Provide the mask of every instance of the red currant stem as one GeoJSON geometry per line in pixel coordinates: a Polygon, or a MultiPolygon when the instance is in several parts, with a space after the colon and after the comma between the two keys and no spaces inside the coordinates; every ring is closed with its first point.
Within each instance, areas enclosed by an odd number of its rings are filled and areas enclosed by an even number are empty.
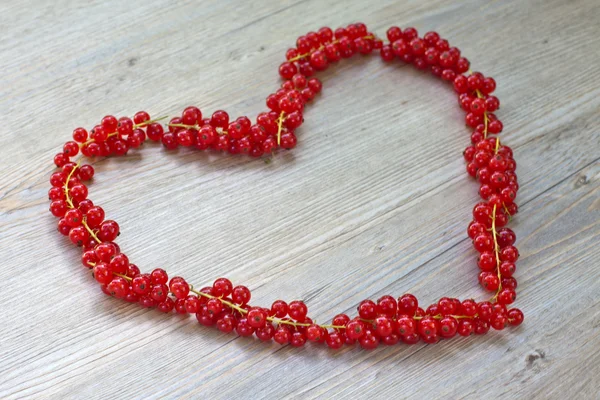
{"type": "Polygon", "coordinates": [[[175,124],[168,124],[169,127],[180,127],[188,129],[195,129],[197,130],[201,127],[198,125],[189,125],[177,123],[173,123],[175,124]]]}
{"type": "MultiPolygon", "coordinates": [[[[322,44],[318,49],[312,50],[304,54],[301,54],[288,60],[287,61],[291,63],[307,57],[311,55],[313,51],[319,51],[324,49],[325,45],[322,44]]],[[[361,38],[367,40],[372,39],[376,39],[378,38],[374,35],[368,35],[361,38]]],[[[327,44],[335,44],[339,43],[339,39],[338,41],[337,39],[327,44]]]]}
{"type": "Polygon", "coordinates": [[[152,123],[160,121],[165,119],[169,117],[165,115],[165,116],[160,117],[145,121],[138,124],[136,124],[133,126],[135,130],[135,128],[144,127],[152,123]]]}
{"type": "Polygon", "coordinates": [[[277,141],[278,146],[280,145],[281,137],[282,125],[285,114],[285,112],[281,111],[280,115],[277,121],[278,121],[277,141]]]}
{"type": "Polygon", "coordinates": [[[72,168],[67,177],[64,186],[63,186],[66,198],[66,201],[68,205],[71,209],[75,208],[70,197],[69,192],[68,184],[70,179],[80,164],[79,160],[76,165],[72,168]]]}
{"type": "Polygon", "coordinates": [[[500,142],[499,137],[496,137],[495,153],[496,154],[497,154],[500,146],[500,142]]]}
{"type": "MultiPolygon", "coordinates": [[[[113,275],[123,278],[130,282],[134,279],[130,277],[129,276],[117,273],[114,273],[113,271],[113,275]]],[[[93,264],[91,263],[90,263],[88,264],[93,264]]]]}
{"type": "MultiPolygon", "coordinates": [[[[487,139],[487,127],[488,123],[490,120],[487,115],[487,111],[484,111],[483,116],[483,138],[486,139],[487,139]]],[[[479,90],[478,91],[479,93],[479,90]]]]}
{"type": "Polygon", "coordinates": [[[504,202],[502,203],[504,210],[508,216],[509,220],[509,223],[512,219],[512,215],[510,214],[508,209],[505,203],[504,202]]]}
{"type": "Polygon", "coordinates": [[[495,212],[496,214],[497,205],[494,205],[492,215],[492,232],[494,244],[494,249],[496,260],[496,267],[499,281],[499,285],[495,295],[492,297],[492,301],[496,300],[502,288],[501,280],[500,265],[499,251],[499,247],[497,239],[497,233],[495,224],[496,222],[495,212]]]}
{"type": "Polygon", "coordinates": [[[90,235],[98,244],[103,242],[97,237],[97,236],[95,232],[88,226],[85,217],[82,221],[82,225],[83,225],[90,235]]]}

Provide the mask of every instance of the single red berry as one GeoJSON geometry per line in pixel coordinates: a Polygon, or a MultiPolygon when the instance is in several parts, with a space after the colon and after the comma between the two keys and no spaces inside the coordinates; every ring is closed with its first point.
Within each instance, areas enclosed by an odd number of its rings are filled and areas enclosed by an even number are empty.
{"type": "Polygon", "coordinates": [[[183,300],[183,305],[186,312],[191,314],[195,314],[200,311],[201,307],[201,302],[197,295],[189,295],[184,299],[182,298],[177,300],[183,300]]]}
{"type": "Polygon", "coordinates": [[[496,330],[503,330],[506,326],[508,323],[508,318],[504,315],[500,314],[496,314],[494,315],[493,315],[489,323],[492,328],[496,330]]]}
{"type": "MultiPolygon", "coordinates": [[[[247,287],[239,285],[239,286],[234,287],[231,294],[233,302],[240,305],[244,305],[248,303],[250,301],[251,297],[251,293],[249,289],[247,287]]],[[[214,290],[214,285],[213,288],[214,290]]]]}
{"type": "Polygon", "coordinates": [[[301,301],[297,301],[297,300],[289,303],[288,310],[289,316],[293,319],[300,322],[304,321],[306,317],[307,313],[307,306],[301,301]]]}
{"type": "Polygon", "coordinates": [[[414,315],[418,308],[418,300],[414,295],[410,294],[405,294],[398,299],[398,314],[402,314],[410,316],[414,315]]]}
{"type": "Polygon", "coordinates": [[[139,125],[144,123],[145,122],[150,120],[150,116],[147,112],[143,111],[138,111],[134,116],[133,120],[136,125],[139,125]]]}
{"type": "Polygon", "coordinates": [[[93,275],[96,280],[100,283],[103,284],[107,284],[112,280],[113,276],[112,272],[110,270],[108,265],[104,263],[98,263],[94,266],[93,271],[93,275]]]}
{"type": "Polygon", "coordinates": [[[433,318],[429,317],[426,317],[418,321],[418,332],[421,336],[423,338],[433,335],[437,335],[439,322],[433,318]]]}
{"type": "Polygon", "coordinates": [[[64,219],[69,226],[73,227],[77,226],[82,225],[83,215],[83,213],[78,209],[69,209],[65,214],[64,219]]]}
{"type": "Polygon", "coordinates": [[[508,323],[513,326],[517,326],[521,324],[523,322],[524,318],[522,311],[516,308],[515,308],[508,310],[507,315],[508,319],[508,323]]]}
{"type": "MultiPolygon", "coordinates": [[[[387,295],[381,297],[377,302],[377,314],[384,315],[390,317],[394,317],[398,310],[398,305],[396,299],[391,296],[387,295]]],[[[387,336],[386,334],[381,336],[387,336]]]]}
{"type": "Polygon", "coordinates": [[[229,123],[229,117],[228,113],[222,110],[216,110],[212,115],[210,121],[210,125],[211,125],[216,128],[220,128],[225,129],[228,127],[229,123]]]}
{"type": "Polygon", "coordinates": [[[326,332],[323,328],[318,325],[314,324],[311,324],[306,330],[306,338],[310,341],[315,342],[319,342],[325,339],[326,332]]]}
{"type": "Polygon", "coordinates": [[[290,342],[291,338],[291,334],[288,328],[284,326],[280,325],[276,330],[275,333],[273,337],[276,342],[280,344],[286,344],[290,342]]]}
{"type": "Polygon", "coordinates": [[[288,306],[286,302],[282,300],[275,300],[271,306],[271,310],[270,314],[278,318],[283,318],[287,316],[288,312],[288,306]]]}
{"type": "MultiPolygon", "coordinates": [[[[337,326],[345,327],[351,319],[345,314],[339,314],[334,317],[332,321],[332,325],[337,326]]],[[[333,328],[337,331],[341,331],[340,332],[344,331],[344,329],[340,328],[333,328]]]]}
{"type": "Polygon", "coordinates": [[[275,329],[273,325],[269,323],[266,324],[266,325],[256,330],[255,333],[258,338],[263,341],[270,341],[273,337],[275,333],[275,329]]]}
{"type": "Polygon", "coordinates": [[[128,282],[124,278],[120,277],[113,277],[110,283],[107,284],[107,289],[112,296],[119,298],[124,298],[127,294],[130,289],[128,282]]]}
{"type": "Polygon", "coordinates": [[[349,338],[353,339],[357,339],[361,338],[364,334],[365,328],[364,323],[359,320],[355,319],[347,323],[346,328],[346,334],[349,338]]]}
{"type": "Polygon", "coordinates": [[[302,332],[296,331],[297,332],[293,332],[290,341],[290,345],[294,347],[302,347],[306,342],[306,336],[302,332]]]}
{"type": "Polygon", "coordinates": [[[76,128],[73,132],[73,140],[79,143],[82,143],[86,141],[88,137],[88,133],[87,133],[86,129],[79,127],[80,128],[76,128]]]}
{"type": "Polygon", "coordinates": [[[190,289],[189,285],[186,281],[181,278],[182,279],[176,280],[172,279],[170,283],[170,290],[177,299],[182,299],[187,297],[190,291],[190,289]]]}
{"type": "Polygon", "coordinates": [[[99,225],[99,229],[97,233],[98,238],[103,242],[107,242],[114,241],[120,233],[119,226],[115,221],[111,220],[105,220],[99,225]]]}
{"type": "Polygon", "coordinates": [[[364,319],[371,320],[375,318],[377,314],[377,307],[375,303],[373,301],[369,300],[363,300],[359,305],[357,308],[359,316],[364,319]]]}
{"type": "Polygon", "coordinates": [[[256,308],[253,308],[248,312],[247,317],[248,324],[254,328],[260,328],[266,325],[267,319],[266,321],[267,316],[265,312],[260,308],[254,307],[256,308]]]}
{"type": "Polygon", "coordinates": [[[175,306],[174,306],[176,313],[181,314],[185,314],[187,313],[186,309],[185,304],[186,299],[176,299],[175,302],[175,306]]]}
{"type": "Polygon", "coordinates": [[[362,348],[369,350],[374,349],[378,346],[379,342],[379,338],[374,330],[367,328],[362,336],[360,337],[359,342],[362,348]]]}
{"type": "Polygon", "coordinates": [[[458,328],[458,321],[454,317],[448,316],[443,317],[440,321],[439,335],[445,338],[449,338],[454,336],[457,332],[458,328]]]}
{"type": "Polygon", "coordinates": [[[69,189],[69,194],[73,200],[78,201],[78,202],[83,200],[87,198],[88,192],[87,188],[84,184],[79,183],[74,185],[69,189]]]}
{"type": "Polygon", "coordinates": [[[167,298],[168,294],[168,287],[164,284],[156,284],[151,287],[150,293],[150,297],[158,303],[162,302],[163,301],[167,298]]]}
{"type": "Polygon", "coordinates": [[[219,299],[215,298],[209,300],[206,304],[207,310],[209,314],[213,315],[213,316],[218,314],[223,308],[223,304],[219,299]]]}
{"type": "Polygon", "coordinates": [[[396,332],[401,336],[411,335],[415,333],[417,325],[413,318],[406,315],[401,315],[396,322],[396,332]]]}
{"type": "Polygon", "coordinates": [[[221,332],[228,333],[229,333],[233,331],[237,325],[237,321],[233,315],[229,314],[225,314],[225,315],[217,320],[216,324],[217,330],[218,328],[221,332]]]}
{"type": "Polygon", "coordinates": [[[504,287],[498,294],[497,300],[499,303],[507,305],[507,304],[511,304],[515,301],[516,297],[516,294],[514,289],[504,287]]]}
{"type": "Polygon", "coordinates": [[[76,226],[70,230],[69,235],[71,242],[78,246],[82,246],[89,240],[90,236],[88,231],[82,226],[76,226]]]}
{"type": "Polygon", "coordinates": [[[375,325],[377,334],[381,337],[385,337],[391,335],[394,329],[394,324],[393,320],[389,317],[385,316],[380,316],[375,319],[375,325]]]}
{"type": "Polygon", "coordinates": [[[342,347],[344,343],[344,337],[342,333],[338,332],[332,332],[327,335],[326,342],[327,346],[332,349],[338,349],[342,347]]]}
{"type": "Polygon", "coordinates": [[[165,270],[164,270],[160,268],[156,268],[151,272],[150,276],[152,284],[166,284],[168,281],[168,276],[165,270]]]}
{"type": "Polygon", "coordinates": [[[168,313],[172,311],[175,305],[175,302],[170,298],[168,297],[163,301],[159,303],[158,302],[157,309],[160,311],[164,313],[168,313]]]}
{"type": "Polygon", "coordinates": [[[239,336],[246,337],[250,336],[255,332],[255,328],[251,326],[246,318],[241,318],[238,322],[236,328],[236,332],[237,332],[239,336]]]}
{"type": "Polygon", "coordinates": [[[295,64],[291,62],[285,62],[280,65],[279,69],[279,73],[282,78],[288,80],[286,79],[290,79],[298,72],[297,68],[295,64]]]}
{"type": "Polygon", "coordinates": [[[121,253],[114,256],[110,262],[109,265],[111,272],[124,275],[127,273],[128,265],[129,267],[129,262],[128,258],[125,254],[121,253]]]}
{"type": "Polygon", "coordinates": [[[140,275],[133,278],[132,283],[132,289],[135,293],[142,294],[146,294],[150,292],[152,282],[151,281],[151,277],[146,274],[142,275],[140,275]]]}

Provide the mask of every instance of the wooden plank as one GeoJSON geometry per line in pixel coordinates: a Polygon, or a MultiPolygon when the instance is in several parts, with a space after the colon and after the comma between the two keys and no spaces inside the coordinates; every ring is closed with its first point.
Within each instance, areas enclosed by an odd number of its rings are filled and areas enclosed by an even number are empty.
{"type": "MultiPolygon", "coordinates": [[[[235,398],[327,397],[416,398],[598,398],[599,325],[600,151],[600,57],[598,47],[600,7],[593,0],[500,2],[341,2],[308,0],[273,2],[104,2],[84,7],[61,1],[48,5],[34,1],[0,4],[0,52],[5,63],[0,80],[0,115],[6,129],[0,136],[0,271],[3,324],[0,328],[0,398],[169,398],[209,396],[235,398]],[[476,338],[451,340],[434,346],[399,346],[367,352],[349,348],[336,353],[312,345],[300,350],[224,335],[201,326],[192,318],[170,317],[105,297],[80,265],[78,252],[57,234],[45,200],[51,159],[76,125],[89,126],[107,113],[130,114],[144,107],[153,114],[174,114],[189,104],[198,104],[207,114],[218,108],[252,117],[264,108],[264,97],[278,86],[276,69],[285,51],[298,35],[327,23],[334,27],[361,18],[380,35],[392,24],[437,30],[456,44],[478,69],[497,78],[505,142],[513,147],[519,167],[521,212],[513,223],[522,257],[518,266],[519,306],[527,314],[523,327],[476,338]]],[[[359,300],[410,291],[428,304],[443,295],[483,298],[476,282],[475,255],[464,233],[476,196],[476,185],[466,177],[460,154],[469,139],[450,87],[402,65],[386,65],[373,57],[343,62],[321,75],[326,86],[315,107],[307,111],[297,150],[277,155],[271,164],[251,159],[185,151],[169,153],[154,144],[125,158],[98,161],[90,197],[122,225],[121,246],[144,271],[160,266],[201,286],[222,275],[253,289],[253,303],[267,305],[277,298],[306,300],[313,316],[324,322],[339,312],[352,312],[359,300]]]]}

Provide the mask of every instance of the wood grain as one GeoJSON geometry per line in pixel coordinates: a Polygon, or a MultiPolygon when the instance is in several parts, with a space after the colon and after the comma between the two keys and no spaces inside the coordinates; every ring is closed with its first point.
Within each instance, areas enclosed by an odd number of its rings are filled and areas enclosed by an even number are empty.
{"type": "MultiPolygon", "coordinates": [[[[593,0],[538,0],[494,2],[294,1],[122,2],[110,0],[92,3],[25,1],[0,3],[0,116],[4,127],[0,135],[0,311],[0,398],[318,398],[600,398],[600,264],[600,27],[600,4],[593,0]],[[192,103],[209,113],[222,107],[233,115],[254,115],[263,109],[264,99],[278,85],[277,66],[297,36],[326,24],[335,27],[359,19],[381,36],[390,25],[415,26],[422,32],[435,29],[458,46],[477,69],[497,78],[505,142],[514,148],[521,186],[520,213],[513,223],[522,257],[518,266],[519,304],[527,321],[518,329],[433,345],[383,347],[371,352],[348,348],[336,353],[312,345],[300,350],[226,335],[199,326],[195,319],[167,316],[105,297],[80,265],[78,252],[56,233],[46,198],[52,157],[77,125],[91,126],[105,114],[130,115],[140,109],[171,116],[192,103]]],[[[465,175],[461,153],[469,139],[450,87],[402,65],[385,65],[375,57],[344,62],[322,75],[326,86],[317,106],[307,111],[297,150],[279,155],[271,162],[188,151],[169,153],[153,144],[124,158],[97,161],[90,197],[123,226],[119,244],[142,269],[162,267],[201,286],[222,275],[252,288],[254,303],[266,305],[278,298],[304,299],[319,322],[352,310],[361,299],[412,292],[426,303],[445,295],[483,298],[476,281],[475,257],[465,232],[472,206],[477,200],[476,185],[465,175]]]]}

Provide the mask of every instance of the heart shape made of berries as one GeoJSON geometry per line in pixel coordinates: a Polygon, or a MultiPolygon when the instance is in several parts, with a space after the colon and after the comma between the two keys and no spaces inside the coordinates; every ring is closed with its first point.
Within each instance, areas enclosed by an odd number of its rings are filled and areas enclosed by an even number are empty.
{"type": "Polygon", "coordinates": [[[504,127],[494,113],[499,107],[499,100],[491,94],[496,86],[494,79],[469,70],[469,61],[436,32],[429,32],[420,39],[416,29],[392,27],[387,31],[387,45],[360,22],[333,31],[326,27],[299,37],[294,48],[289,49],[278,71],[284,80],[280,89],[266,98],[268,110],[258,115],[254,124],[245,115],[232,121],[224,110],[216,111],[207,119],[198,107],[187,107],[179,117],[172,118],[165,128],[158,122],[166,117],[152,119],[146,111],[137,112],[133,118],[106,116],[88,132],[85,128],[74,129],[73,137],[53,159],[59,170],[50,176],[50,212],[59,219],[57,230],[83,249],[82,264],[90,269],[106,294],[167,313],[194,314],[202,325],[215,326],[223,332],[235,332],[241,336],[256,336],[261,340],[301,347],[308,341],[327,344],[332,350],[358,342],[364,349],[373,349],[381,343],[391,345],[400,342],[411,344],[419,342],[434,343],[443,338],[487,333],[491,327],[497,330],[522,324],[524,314],[519,310],[506,308],[516,299],[515,263],[520,255],[514,244],[516,236],[506,225],[518,209],[514,201],[518,188],[512,149],[500,143],[498,135],[504,127]],[[106,219],[104,210],[88,199],[88,188],[83,182],[93,179],[94,167],[70,160],[80,153],[85,157],[123,156],[146,140],[159,141],[169,150],[180,146],[261,157],[282,149],[293,149],[297,144],[296,130],[302,125],[304,108],[321,92],[322,83],[312,75],[339,61],[357,54],[367,55],[377,50],[386,63],[398,59],[452,83],[465,114],[466,125],[472,129],[471,144],[464,151],[468,174],[477,179],[482,200],[475,205],[467,233],[478,253],[479,281],[483,288],[495,294],[489,301],[462,300],[445,297],[425,308],[420,307],[417,298],[411,294],[383,296],[376,301],[364,300],[358,306],[358,316],[351,318],[345,314],[337,314],[329,325],[314,324],[303,301],[276,300],[269,308],[250,306],[251,291],[243,285],[234,286],[227,278],[217,278],[212,285],[197,289],[180,277],[170,277],[160,268],[142,274],[114,242],[119,234],[119,226],[115,221],[106,219]]]}

